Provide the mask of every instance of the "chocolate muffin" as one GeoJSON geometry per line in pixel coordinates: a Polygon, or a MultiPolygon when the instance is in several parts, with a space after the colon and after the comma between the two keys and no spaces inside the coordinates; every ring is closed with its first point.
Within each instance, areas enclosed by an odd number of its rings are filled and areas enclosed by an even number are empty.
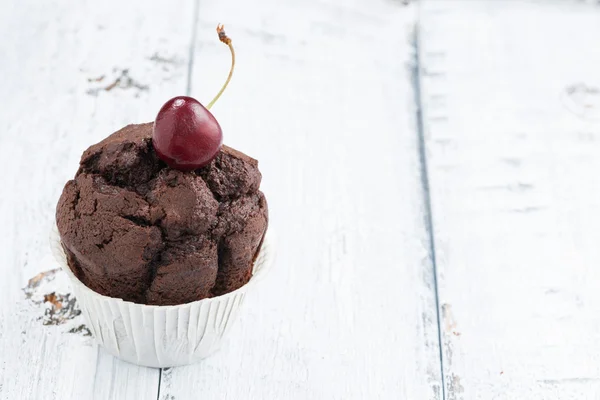
{"type": "Polygon", "coordinates": [[[71,270],[86,286],[101,294],[139,303],[159,305],[176,305],[224,294],[243,286],[251,278],[254,261],[260,249],[268,221],[267,203],[259,187],[262,178],[255,160],[225,145],[207,166],[188,172],[172,169],[159,159],[152,145],[152,123],[127,126],[86,150],[83,154],[75,178],[67,183],[59,200],[56,216],[59,233],[71,270]]]}

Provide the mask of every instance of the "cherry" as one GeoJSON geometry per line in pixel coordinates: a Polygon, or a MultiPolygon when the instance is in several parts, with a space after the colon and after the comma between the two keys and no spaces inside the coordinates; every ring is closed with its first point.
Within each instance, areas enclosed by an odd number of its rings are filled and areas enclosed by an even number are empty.
{"type": "Polygon", "coordinates": [[[221,147],[223,137],[221,127],[213,115],[197,100],[186,96],[178,96],[167,101],[160,110],[155,120],[153,132],[153,145],[157,155],[171,167],[177,169],[187,171],[197,169],[209,163],[217,154],[221,147]]]}
{"type": "Polygon", "coordinates": [[[222,25],[218,25],[217,30],[220,40],[228,46],[231,52],[232,60],[231,68],[226,82],[212,101],[205,107],[195,99],[187,96],[180,96],[172,98],[164,104],[158,113],[154,123],[153,132],[153,146],[159,158],[172,168],[184,171],[191,171],[206,165],[214,159],[221,149],[223,138],[221,127],[209,110],[221,95],[227,86],[231,78],[235,64],[235,55],[230,39],[225,33],[222,25]]]}

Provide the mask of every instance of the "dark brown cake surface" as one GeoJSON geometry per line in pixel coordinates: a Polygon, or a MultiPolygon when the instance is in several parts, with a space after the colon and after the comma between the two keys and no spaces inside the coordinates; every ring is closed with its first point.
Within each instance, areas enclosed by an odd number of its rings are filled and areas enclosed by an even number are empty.
{"type": "Polygon", "coordinates": [[[169,168],[158,159],[152,147],[152,123],[127,126],[84,151],[76,177],[66,184],[57,206],[57,224],[70,268],[83,283],[98,293],[140,303],[163,305],[181,304],[229,292],[247,283],[251,276],[253,264],[267,227],[268,217],[266,200],[259,188],[261,177],[256,160],[225,146],[209,165],[193,172],[183,172],[169,168]]]}

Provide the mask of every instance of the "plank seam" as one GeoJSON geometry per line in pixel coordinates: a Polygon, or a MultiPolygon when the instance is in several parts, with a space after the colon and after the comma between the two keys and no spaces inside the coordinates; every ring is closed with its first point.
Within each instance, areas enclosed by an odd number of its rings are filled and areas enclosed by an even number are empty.
{"type": "Polygon", "coordinates": [[[424,209],[424,222],[428,237],[429,252],[431,259],[433,274],[434,293],[436,308],[436,315],[440,368],[440,372],[442,391],[442,399],[446,400],[446,388],[444,372],[444,363],[440,306],[439,296],[435,238],[433,230],[433,222],[428,168],[426,150],[425,139],[421,80],[423,71],[420,56],[420,14],[416,21],[412,37],[412,44],[414,51],[414,60],[411,75],[412,85],[414,96],[416,119],[416,127],[418,139],[418,145],[420,172],[424,209]]]}
{"type": "Polygon", "coordinates": [[[156,400],[159,400],[160,396],[160,392],[161,386],[162,376],[163,368],[159,368],[158,375],[158,383],[157,396],[156,400]]]}

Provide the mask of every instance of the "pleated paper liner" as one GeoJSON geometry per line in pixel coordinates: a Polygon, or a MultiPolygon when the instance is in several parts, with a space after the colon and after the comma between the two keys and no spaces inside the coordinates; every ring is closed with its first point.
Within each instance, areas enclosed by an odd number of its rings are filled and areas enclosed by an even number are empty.
{"type": "Polygon", "coordinates": [[[50,239],[53,253],[57,261],[71,280],[75,296],[88,324],[89,328],[98,344],[117,357],[134,364],[153,367],[169,367],[195,363],[216,351],[237,316],[246,295],[266,273],[272,262],[273,256],[272,243],[267,233],[253,269],[253,276],[247,284],[232,292],[220,296],[174,306],[162,306],[138,304],[102,295],[88,288],[73,274],[68,265],[65,253],[62,247],[57,227],[53,226],[50,239]]]}

